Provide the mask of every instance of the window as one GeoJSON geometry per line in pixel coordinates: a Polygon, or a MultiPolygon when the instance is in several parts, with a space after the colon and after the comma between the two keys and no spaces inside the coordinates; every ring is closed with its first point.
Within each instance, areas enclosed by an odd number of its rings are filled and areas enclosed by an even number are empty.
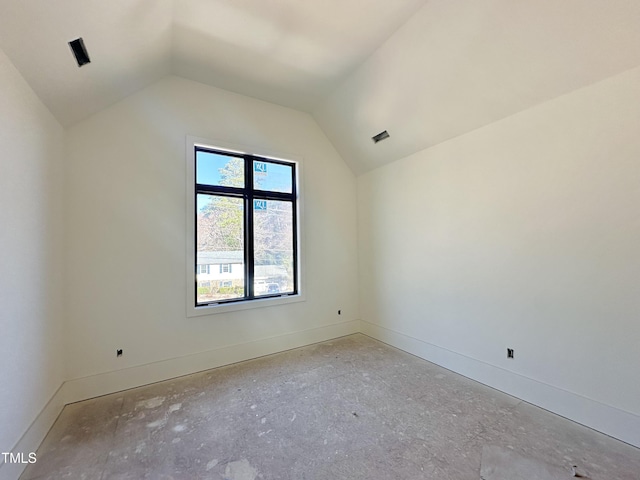
{"type": "MultiPolygon", "coordinates": [[[[195,207],[193,229],[194,253],[190,259],[192,272],[203,273],[201,267],[207,266],[206,273],[224,274],[217,287],[195,289],[191,300],[194,308],[295,295],[299,293],[297,218],[297,163],[247,154],[220,150],[193,143],[190,157],[192,164],[191,177],[193,197],[190,201],[195,207]],[[218,264],[218,271],[209,269],[210,264],[218,264]]],[[[198,278],[192,278],[192,284],[196,284],[198,278]]]]}
{"type": "Polygon", "coordinates": [[[210,272],[210,265],[206,265],[201,264],[197,265],[197,273],[200,274],[209,274],[210,272]]]}

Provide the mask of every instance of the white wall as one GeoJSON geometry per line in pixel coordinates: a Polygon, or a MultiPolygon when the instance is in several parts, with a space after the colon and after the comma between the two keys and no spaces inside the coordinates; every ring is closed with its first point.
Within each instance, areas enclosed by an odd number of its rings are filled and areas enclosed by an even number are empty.
{"type": "MultiPolygon", "coordinates": [[[[36,96],[4,53],[0,50],[0,370],[0,452],[12,452],[24,434],[62,383],[64,376],[61,342],[63,326],[61,313],[62,287],[62,159],[63,129],[36,96]]],[[[10,466],[0,465],[0,477],[9,474],[10,466]]]]}
{"type": "Polygon", "coordinates": [[[640,321],[640,134],[640,68],[636,68],[379,168],[358,178],[361,316],[366,330],[411,345],[453,368],[640,446],[640,321]],[[540,393],[553,386],[557,402],[540,393]],[[515,360],[506,360],[506,347],[515,348],[515,360]],[[507,386],[526,379],[527,386],[520,389],[507,386]]]}
{"type": "MultiPolygon", "coordinates": [[[[66,349],[70,380],[272,338],[359,319],[357,294],[356,179],[309,115],[176,77],[167,78],[67,130],[66,182],[69,332],[66,349]],[[187,319],[185,312],[186,294],[185,267],[185,143],[187,135],[249,146],[302,157],[304,209],[303,213],[306,290],[306,302],[187,319]],[[124,348],[124,356],[116,360],[115,349],[124,348]]],[[[143,373],[138,383],[152,380],[143,373]]]]}

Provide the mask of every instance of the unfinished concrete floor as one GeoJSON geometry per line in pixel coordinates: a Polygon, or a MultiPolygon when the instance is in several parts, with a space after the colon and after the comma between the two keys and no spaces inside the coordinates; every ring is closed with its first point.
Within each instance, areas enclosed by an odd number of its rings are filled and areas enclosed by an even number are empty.
{"type": "Polygon", "coordinates": [[[640,479],[640,450],[453,373],[362,335],[351,336],[66,406],[37,453],[37,463],[29,466],[21,479],[213,479],[217,480],[292,479],[426,479],[479,480],[484,451],[483,475],[489,480],[572,478],[571,466],[577,464],[580,472],[595,480],[640,479]]]}

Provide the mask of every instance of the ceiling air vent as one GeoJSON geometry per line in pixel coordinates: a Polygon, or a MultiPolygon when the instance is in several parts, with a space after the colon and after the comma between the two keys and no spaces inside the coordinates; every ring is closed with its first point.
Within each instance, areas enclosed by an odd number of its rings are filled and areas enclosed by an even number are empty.
{"type": "Polygon", "coordinates": [[[69,45],[75,57],[79,67],[81,67],[86,64],[90,63],[90,59],[83,40],[81,37],[77,39],[69,42],[69,45]]]}
{"type": "Polygon", "coordinates": [[[389,137],[390,136],[388,132],[386,130],[372,137],[372,140],[375,142],[373,143],[377,143],[389,137]]]}

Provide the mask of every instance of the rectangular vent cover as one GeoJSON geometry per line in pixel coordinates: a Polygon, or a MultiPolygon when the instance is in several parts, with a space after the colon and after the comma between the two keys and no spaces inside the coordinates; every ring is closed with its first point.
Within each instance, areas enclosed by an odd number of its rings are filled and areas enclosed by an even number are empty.
{"type": "Polygon", "coordinates": [[[90,63],[90,59],[83,40],[82,38],[79,38],[68,43],[77,61],[79,68],[86,64],[90,63]]]}
{"type": "Polygon", "coordinates": [[[373,143],[377,143],[389,137],[390,136],[388,132],[386,130],[372,137],[372,140],[375,142],[373,143]]]}

